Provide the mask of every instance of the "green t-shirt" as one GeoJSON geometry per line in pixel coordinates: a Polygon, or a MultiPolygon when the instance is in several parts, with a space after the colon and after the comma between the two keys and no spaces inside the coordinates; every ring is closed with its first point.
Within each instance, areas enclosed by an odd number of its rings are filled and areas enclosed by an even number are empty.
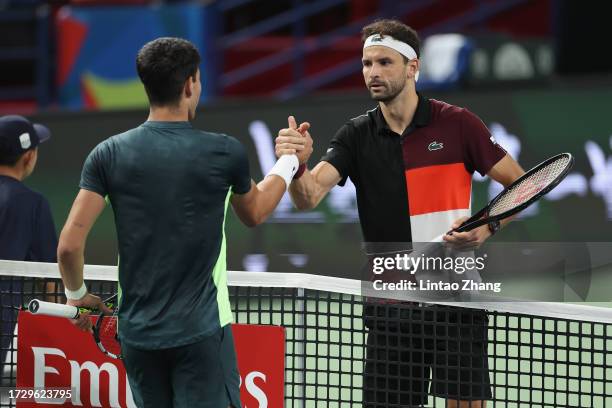
{"type": "Polygon", "coordinates": [[[90,153],[83,167],[80,187],[108,197],[114,212],[119,248],[119,282],[121,294],[120,323],[120,339],[130,345],[145,349],[169,348],[193,343],[231,322],[232,318],[226,280],[226,258],[224,226],[230,193],[245,194],[252,188],[248,160],[244,146],[233,137],[196,130],[187,122],[147,122],[138,127],[105,140],[90,153]]]}

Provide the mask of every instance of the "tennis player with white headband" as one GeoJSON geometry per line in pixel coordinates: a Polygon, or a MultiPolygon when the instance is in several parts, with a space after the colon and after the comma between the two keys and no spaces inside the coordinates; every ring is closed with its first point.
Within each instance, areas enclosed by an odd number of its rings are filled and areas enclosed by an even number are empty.
{"type": "MultiPolygon", "coordinates": [[[[427,242],[457,226],[470,215],[472,172],[477,171],[506,186],[523,174],[523,170],[495,141],[482,121],[467,109],[424,97],[416,92],[415,83],[419,69],[420,41],[415,30],[396,20],[380,20],[363,28],[362,74],[371,97],[379,103],[377,107],[348,121],[337,131],[321,161],[311,171],[305,167],[312,150],[312,137],[298,127],[295,119],[291,116],[288,129],[281,129],[276,140],[276,156],[296,151],[301,166],[290,185],[289,192],[296,207],[303,210],[314,208],[335,185],[343,186],[349,176],[355,185],[360,221],[365,243],[427,242]]],[[[391,406],[416,407],[427,405],[429,393],[445,399],[449,408],[483,408],[492,397],[487,358],[487,314],[483,311],[434,305],[377,303],[372,301],[364,308],[368,327],[367,354],[364,376],[363,407],[370,408],[391,406]],[[433,337],[434,333],[441,335],[438,342],[433,337]]],[[[466,248],[478,246],[499,229],[499,224],[445,236],[444,240],[455,247],[466,248]]]]}

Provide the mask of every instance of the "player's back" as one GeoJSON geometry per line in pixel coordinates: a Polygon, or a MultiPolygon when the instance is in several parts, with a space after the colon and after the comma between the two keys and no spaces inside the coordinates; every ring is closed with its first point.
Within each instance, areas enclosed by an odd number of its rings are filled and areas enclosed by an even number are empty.
{"type": "Polygon", "coordinates": [[[123,297],[120,318],[127,322],[120,329],[122,339],[135,346],[146,348],[162,348],[188,344],[231,321],[225,283],[225,265],[224,222],[237,158],[244,150],[237,140],[228,136],[194,130],[188,122],[147,122],[139,127],[106,140],[93,151],[87,162],[98,160],[97,165],[85,164],[84,176],[91,167],[99,169],[115,215],[120,256],[119,277],[123,297]]]}

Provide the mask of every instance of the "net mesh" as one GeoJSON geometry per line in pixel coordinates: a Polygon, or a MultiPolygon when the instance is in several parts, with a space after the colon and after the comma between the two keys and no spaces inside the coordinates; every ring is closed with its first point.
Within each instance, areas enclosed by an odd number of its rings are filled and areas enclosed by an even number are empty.
{"type": "Polygon", "coordinates": [[[493,216],[501,214],[513,209],[526,202],[552,183],[554,180],[566,170],[571,161],[570,155],[562,155],[556,160],[543,167],[511,188],[496,202],[492,206],[489,211],[489,215],[493,216]]]}
{"type": "MultiPolygon", "coordinates": [[[[487,407],[612,407],[612,312],[589,313],[601,308],[556,304],[546,309],[546,317],[538,314],[537,308],[526,314],[525,307],[516,312],[506,311],[511,305],[504,305],[505,311],[456,308],[446,305],[423,305],[408,303],[387,303],[360,296],[356,285],[347,284],[348,280],[316,277],[307,280],[294,274],[233,272],[229,275],[231,303],[236,323],[282,325],[286,332],[285,407],[397,407],[416,406],[416,398],[426,407],[444,407],[446,399],[488,398],[493,401],[487,407]],[[550,310],[558,310],[558,316],[552,316],[550,310]]],[[[24,304],[31,298],[62,301],[59,279],[35,278],[4,272],[0,261],[2,309],[2,386],[14,385],[18,366],[14,325],[17,313],[11,306],[24,304]]],[[[104,298],[116,291],[116,283],[103,280],[87,280],[90,291],[104,298]]],[[[1,407],[13,406],[3,400],[1,407]]]]}

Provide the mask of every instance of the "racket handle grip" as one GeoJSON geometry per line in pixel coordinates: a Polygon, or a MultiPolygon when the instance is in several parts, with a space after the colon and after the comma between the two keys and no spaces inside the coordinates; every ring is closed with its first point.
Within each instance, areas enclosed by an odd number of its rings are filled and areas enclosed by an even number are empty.
{"type": "Polygon", "coordinates": [[[28,306],[28,310],[31,314],[40,315],[47,315],[52,316],[69,318],[74,319],[78,317],[80,313],[78,307],[62,304],[42,301],[37,299],[34,299],[29,302],[28,306]]]}

